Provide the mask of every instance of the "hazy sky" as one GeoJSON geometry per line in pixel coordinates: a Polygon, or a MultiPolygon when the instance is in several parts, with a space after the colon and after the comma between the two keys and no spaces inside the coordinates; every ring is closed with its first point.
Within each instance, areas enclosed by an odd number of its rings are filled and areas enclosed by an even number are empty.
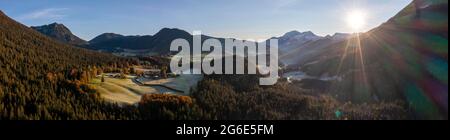
{"type": "Polygon", "coordinates": [[[205,34],[221,37],[230,37],[244,39],[263,39],[281,35],[291,30],[306,31],[312,31],[319,35],[333,34],[337,32],[352,32],[345,19],[348,12],[357,9],[366,13],[367,24],[363,27],[364,32],[384,22],[394,15],[413,0],[0,0],[0,9],[14,19],[29,26],[48,24],[55,22],[62,23],[69,27],[73,33],[88,41],[101,33],[110,32],[128,35],[153,35],[163,27],[178,28],[191,32],[195,30],[200,30],[205,34]]]}

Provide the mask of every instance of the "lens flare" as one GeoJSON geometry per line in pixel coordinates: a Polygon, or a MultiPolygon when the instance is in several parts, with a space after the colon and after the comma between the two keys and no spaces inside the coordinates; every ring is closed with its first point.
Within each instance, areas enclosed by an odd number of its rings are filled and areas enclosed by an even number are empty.
{"type": "Polygon", "coordinates": [[[352,30],[354,32],[361,32],[361,29],[366,25],[367,19],[367,14],[361,10],[352,10],[347,14],[346,21],[348,25],[352,30]]]}

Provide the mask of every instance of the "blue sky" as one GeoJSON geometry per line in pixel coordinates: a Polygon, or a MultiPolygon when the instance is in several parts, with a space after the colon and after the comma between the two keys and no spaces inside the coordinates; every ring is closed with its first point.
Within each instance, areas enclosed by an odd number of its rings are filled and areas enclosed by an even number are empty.
{"type": "Polygon", "coordinates": [[[69,27],[73,33],[88,41],[101,33],[110,32],[128,35],[153,35],[163,27],[178,28],[191,32],[195,30],[200,30],[205,34],[221,37],[230,37],[244,39],[265,39],[274,36],[280,36],[286,32],[294,30],[303,31],[312,31],[319,35],[333,34],[337,32],[352,32],[345,19],[348,12],[357,9],[366,12],[366,23],[361,31],[366,31],[379,25],[390,18],[413,0],[0,0],[0,9],[14,19],[29,26],[42,25],[55,22],[62,23],[69,27]]]}

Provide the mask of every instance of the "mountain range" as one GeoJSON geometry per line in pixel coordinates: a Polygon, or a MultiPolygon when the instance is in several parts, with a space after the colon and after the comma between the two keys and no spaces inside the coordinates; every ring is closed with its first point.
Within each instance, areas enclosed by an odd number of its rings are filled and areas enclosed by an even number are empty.
{"type": "MultiPolygon", "coordinates": [[[[187,40],[192,44],[193,35],[183,30],[175,28],[164,28],[160,30],[160,31],[153,35],[142,35],[126,36],[118,34],[112,33],[104,33],[98,36],[87,42],[80,39],[71,33],[69,29],[62,24],[54,23],[53,24],[35,27],[31,27],[39,32],[52,38],[67,44],[88,49],[95,50],[103,52],[109,52],[117,55],[124,56],[134,56],[138,55],[141,56],[164,55],[170,54],[170,45],[173,40],[181,38],[187,40]]],[[[220,40],[224,45],[224,38],[217,38],[209,36],[202,35],[202,41],[207,39],[214,38],[220,40]]]]}
{"type": "MultiPolygon", "coordinates": [[[[162,55],[170,53],[169,49],[171,41],[178,38],[186,39],[192,42],[192,35],[186,31],[174,28],[164,28],[162,29],[154,35],[144,35],[126,36],[114,33],[104,33],[96,37],[89,41],[85,41],[73,34],[71,32],[67,27],[59,23],[55,23],[47,25],[32,27],[31,28],[59,41],[72,45],[89,49],[112,53],[122,55],[162,55]]],[[[324,41],[328,39],[333,42],[340,41],[345,39],[350,36],[350,34],[338,33],[332,36],[329,35],[325,37],[315,35],[313,32],[309,31],[305,32],[291,31],[280,37],[274,37],[270,39],[278,39],[279,43],[280,53],[283,54],[290,52],[293,50],[301,48],[319,40],[324,41]]],[[[209,36],[203,35],[201,40],[205,40],[209,38],[215,38],[209,36]]],[[[220,40],[224,45],[224,38],[216,38],[220,40]]]]}
{"type": "Polygon", "coordinates": [[[176,39],[181,38],[188,40],[192,40],[192,35],[185,31],[178,29],[163,28],[159,32],[152,36],[151,35],[137,36],[125,36],[117,34],[109,33],[102,34],[89,41],[89,44],[85,46],[85,48],[104,51],[109,52],[115,52],[117,53],[131,51],[139,51],[139,53],[167,54],[170,52],[170,47],[171,41],[176,39]]]}

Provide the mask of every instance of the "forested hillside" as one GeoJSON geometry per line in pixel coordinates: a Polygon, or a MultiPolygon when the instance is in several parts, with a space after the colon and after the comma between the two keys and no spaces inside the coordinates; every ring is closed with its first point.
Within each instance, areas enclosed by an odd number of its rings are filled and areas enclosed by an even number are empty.
{"type": "Polygon", "coordinates": [[[121,119],[121,109],[114,105],[98,100],[97,94],[87,86],[83,82],[94,76],[101,67],[105,67],[113,64],[123,66],[127,60],[107,54],[98,53],[61,44],[11,19],[0,11],[0,114],[0,119],[121,119]]]}
{"type": "MultiPolygon", "coordinates": [[[[329,45],[319,49],[298,61],[296,66],[309,75],[320,77],[339,77],[340,80],[333,82],[329,88],[330,93],[337,96],[341,100],[345,100],[355,102],[377,102],[384,101],[386,102],[401,99],[405,99],[419,118],[436,119],[443,119],[448,118],[448,0],[414,0],[410,4],[389,20],[378,27],[342,42],[329,45]]],[[[295,55],[300,52],[292,52],[295,55]]]]}

